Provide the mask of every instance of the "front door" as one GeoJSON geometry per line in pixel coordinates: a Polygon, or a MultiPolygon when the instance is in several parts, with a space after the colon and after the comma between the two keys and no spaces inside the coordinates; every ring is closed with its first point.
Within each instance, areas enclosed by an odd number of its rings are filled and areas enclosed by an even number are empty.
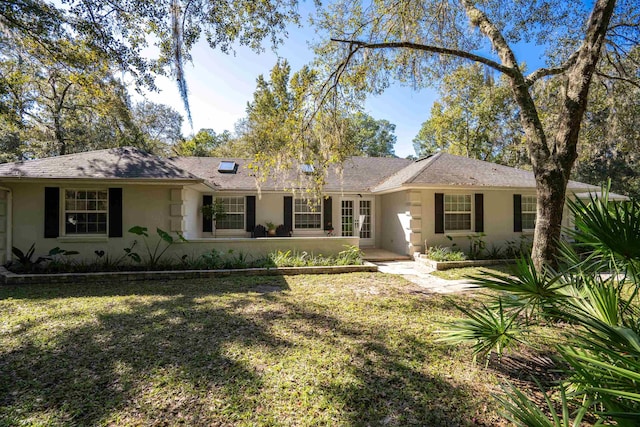
{"type": "Polygon", "coordinates": [[[341,236],[360,236],[360,246],[374,246],[374,242],[373,199],[363,198],[341,199],[341,236]]]}

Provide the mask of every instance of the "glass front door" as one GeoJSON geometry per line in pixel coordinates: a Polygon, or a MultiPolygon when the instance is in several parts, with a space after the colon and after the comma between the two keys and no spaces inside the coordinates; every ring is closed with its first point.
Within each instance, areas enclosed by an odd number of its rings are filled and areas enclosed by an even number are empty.
{"type": "Polygon", "coordinates": [[[342,199],[341,204],[341,236],[359,236],[361,240],[360,242],[361,246],[371,246],[374,244],[373,215],[373,199],[355,198],[357,199],[342,199]]]}

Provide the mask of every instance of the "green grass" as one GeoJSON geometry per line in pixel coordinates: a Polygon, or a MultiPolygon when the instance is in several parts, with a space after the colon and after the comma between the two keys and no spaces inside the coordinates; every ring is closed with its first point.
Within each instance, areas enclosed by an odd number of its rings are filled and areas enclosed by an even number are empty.
{"type": "Polygon", "coordinates": [[[507,276],[512,274],[513,265],[505,264],[498,265],[481,267],[469,267],[449,269],[450,270],[435,271],[430,274],[448,280],[453,280],[466,279],[470,277],[480,276],[484,273],[489,272],[496,274],[507,276]]]}
{"type": "MultiPolygon", "coordinates": [[[[297,425],[448,425],[499,425],[505,422],[495,414],[491,397],[499,389],[497,377],[472,362],[469,348],[437,343],[435,331],[459,315],[446,299],[424,293],[399,277],[373,273],[283,277],[241,277],[188,281],[0,287],[0,425],[297,425]]],[[[473,295],[454,297],[459,304],[473,304],[473,295]]]]}

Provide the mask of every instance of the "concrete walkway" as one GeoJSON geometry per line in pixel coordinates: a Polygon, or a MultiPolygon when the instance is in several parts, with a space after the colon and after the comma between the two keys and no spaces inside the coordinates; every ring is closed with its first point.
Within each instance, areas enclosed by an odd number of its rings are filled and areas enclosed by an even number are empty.
{"type": "Polygon", "coordinates": [[[431,292],[444,294],[461,292],[471,290],[478,287],[465,280],[446,280],[429,274],[434,270],[423,264],[415,261],[389,261],[387,262],[375,262],[379,271],[384,273],[401,275],[407,280],[431,292]]]}

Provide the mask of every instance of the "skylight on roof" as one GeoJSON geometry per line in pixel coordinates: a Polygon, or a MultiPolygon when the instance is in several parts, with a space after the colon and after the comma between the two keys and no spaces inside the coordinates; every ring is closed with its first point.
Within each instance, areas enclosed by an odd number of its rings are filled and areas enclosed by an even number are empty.
{"type": "Polygon", "coordinates": [[[237,171],[238,166],[236,162],[234,161],[221,161],[218,167],[218,172],[223,173],[231,173],[235,174],[237,171]]]}
{"type": "Polygon", "coordinates": [[[315,170],[314,166],[311,164],[303,164],[301,168],[302,172],[306,174],[312,174],[315,170]]]}

